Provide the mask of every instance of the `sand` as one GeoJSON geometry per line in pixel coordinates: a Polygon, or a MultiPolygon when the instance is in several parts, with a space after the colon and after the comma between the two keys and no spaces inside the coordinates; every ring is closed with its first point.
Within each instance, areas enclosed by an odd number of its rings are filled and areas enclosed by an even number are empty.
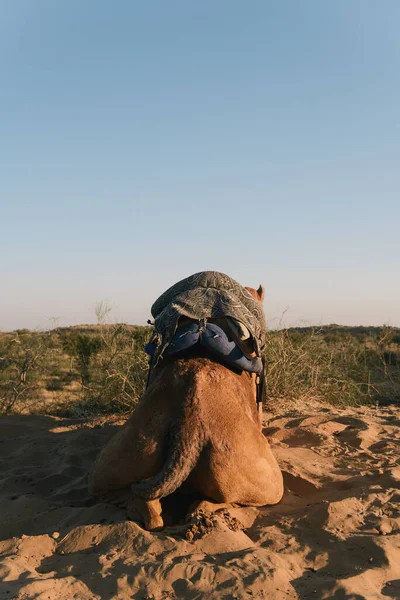
{"type": "Polygon", "coordinates": [[[395,407],[336,410],[314,405],[299,409],[286,409],[277,414],[265,415],[265,432],[284,472],[286,490],[282,503],[273,507],[224,510],[212,516],[199,512],[190,522],[168,527],[160,533],[146,533],[139,524],[126,520],[124,510],[91,499],[86,489],[87,473],[97,453],[119,426],[118,421],[93,424],[45,416],[9,416],[0,419],[0,599],[124,599],[210,598],[327,599],[400,598],[400,415],[395,407]]]}

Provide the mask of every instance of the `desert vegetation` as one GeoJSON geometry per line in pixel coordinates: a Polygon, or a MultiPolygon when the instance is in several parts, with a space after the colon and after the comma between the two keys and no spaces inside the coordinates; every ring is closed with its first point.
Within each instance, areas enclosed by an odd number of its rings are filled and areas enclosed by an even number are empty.
{"type": "MultiPolygon", "coordinates": [[[[139,400],[145,386],[148,363],[143,347],[151,334],[152,328],[122,324],[105,324],[106,309],[99,304],[97,312],[99,325],[54,328],[49,331],[18,330],[0,334],[0,413],[31,412],[85,417],[93,415],[129,412],[139,400]]],[[[383,404],[400,403],[400,329],[391,327],[345,327],[332,325],[318,328],[313,327],[281,329],[269,332],[266,349],[267,371],[267,404],[272,408],[285,402],[314,400],[337,405],[383,404]]]]}
{"type": "Polygon", "coordinates": [[[267,373],[267,402],[271,404],[285,400],[293,400],[306,401],[310,399],[329,403],[334,405],[353,406],[363,404],[383,404],[400,403],[400,330],[392,327],[346,327],[331,325],[317,328],[310,327],[283,329],[269,332],[266,345],[267,373]]]}

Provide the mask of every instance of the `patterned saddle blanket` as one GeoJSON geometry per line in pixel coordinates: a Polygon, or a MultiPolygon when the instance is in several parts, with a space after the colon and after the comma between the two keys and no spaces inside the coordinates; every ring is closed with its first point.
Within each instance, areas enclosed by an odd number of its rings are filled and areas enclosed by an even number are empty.
{"type": "MultiPolygon", "coordinates": [[[[228,347],[231,339],[248,360],[255,357],[261,359],[266,337],[266,322],[262,307],[252,296],[249,291],[227,275],[213,271],[205,271],[190,276],[178,282],[161,295],[153,305],[151,311],[154,318],[154,334],[151,342],[154,347],[152,367],[155,367],[164,354],[166,355],[173,340],[177,341],[176,334],[182,327],[185,319],[198,324],[197,333],[194,329],[189,332],[200,337],[204,346],[208,333],[203,336],[204,331],[208,331],[215,344],[223,342],[223,355],[227,356],[234,347],[228,347]],[[216,330],[209,327],[217,321],[222,330],[226,330],[223,336],[220,332],[216,338],[216,330]],[[251,350],[248,349],[251,342],[251,350]]],[[[211,340],[208,348],[212,351],[211,340]]]]}

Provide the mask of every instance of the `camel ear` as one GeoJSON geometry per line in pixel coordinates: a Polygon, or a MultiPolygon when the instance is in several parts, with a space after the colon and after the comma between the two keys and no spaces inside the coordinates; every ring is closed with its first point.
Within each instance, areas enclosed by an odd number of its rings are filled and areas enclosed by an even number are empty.
{"type": "Polygon", "coordinates": [[[245,288],[251,295],[255,300],[262,304],[264,297],[264,288],[261,284],[258,289],[258,290],[253,289],[255,288],[247,287],[245,288]]]}

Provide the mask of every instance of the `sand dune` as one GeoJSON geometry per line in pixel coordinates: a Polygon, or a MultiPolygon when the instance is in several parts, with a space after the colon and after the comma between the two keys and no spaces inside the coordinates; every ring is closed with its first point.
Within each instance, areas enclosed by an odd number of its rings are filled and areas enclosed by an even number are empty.
{"type": "Polygon", "coordinates": [[[2,472],[0,486],[0,599],[11,599],[149,599],[186,598],[351,599],[400,598],[400,417],[395,408],[334,410],[314,406],[265,416],[265,430],[285,476],[286,491],[283,501],[278,506],[255,509],[236,508],[211,516],[200,513],[190,522],[167,527],[162,533],[148,533],[138,524],[126,520],[124,511],[110,504],[96,503],[88,494],[86,486],[87,473],[95,456],[120,424],[116,421],[88,425],[73,420],[41,416],[9,416],[0,419],[0,452],[2,472]]]}

